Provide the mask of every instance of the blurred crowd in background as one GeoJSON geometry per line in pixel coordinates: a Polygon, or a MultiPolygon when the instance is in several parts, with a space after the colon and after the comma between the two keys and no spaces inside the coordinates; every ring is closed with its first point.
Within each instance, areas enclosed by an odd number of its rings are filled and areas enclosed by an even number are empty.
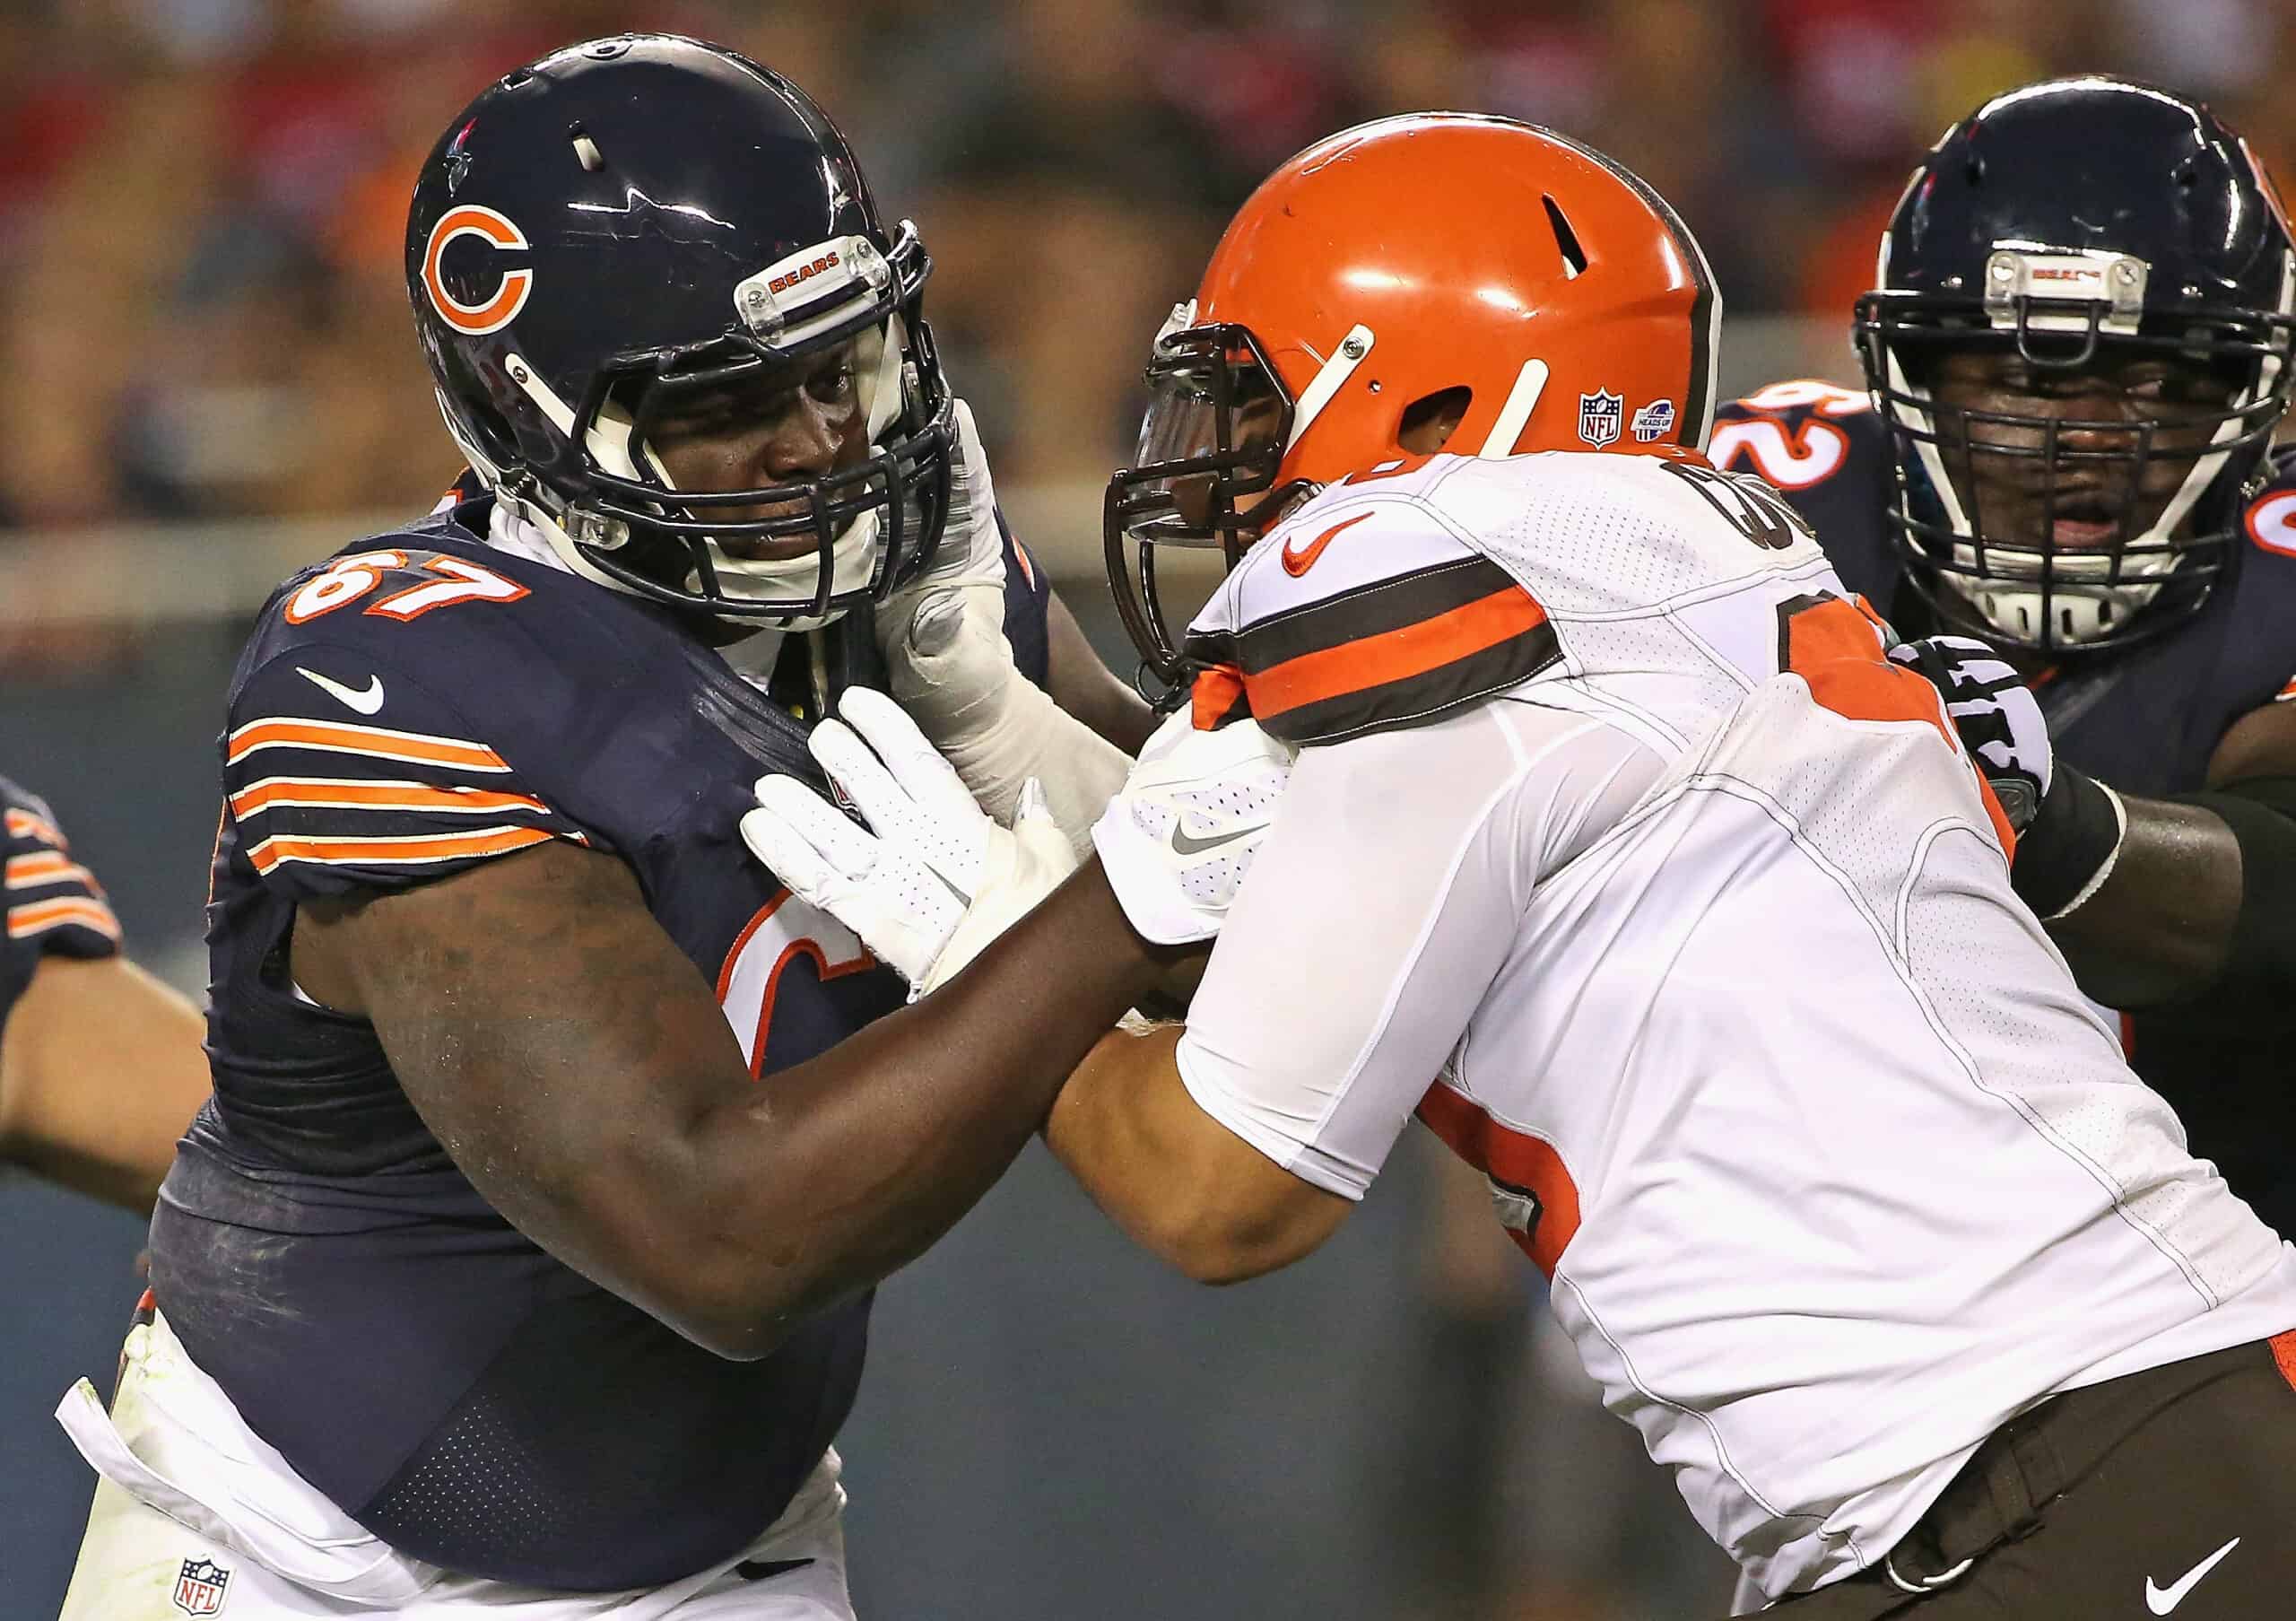
{"type": "Polygon", "coordinates": [[[1870,274],[1878,227],[1918,150],[1984,95],[2039,74],[2098,68],[2135,73],[2208,96],[2273,160],[2296,159],[2296,101],[2266,93],[2296,65],[2296,8],[2281,0],[847,0],[834,7],[722,0],[13,0],[0,11],[0,339],[12,384],[0,401],[0,524],[24,526],[400,509],[430,497],[456,469],[434,419],[405,309],[400,259],[404,205],[422,153],[453,111],[490,77],[561,42],[635,26],[676,29],[727,42],[796,77],[846,126],[888,210],[918,219],[938,266],[926,304],[961,390],[976,401],[1004,479],[1098,481],[1126,449],[1138,367],[1162,312],[1184,292],[1227,214],[1278,161],[1319,135],[1373,115],[1432,107],[1495,111],[1554,126],[1622,157],[1675,203],[1710,252],[1732,310],[1844,312],[1870,274]]]}
{"type": "MultiPolygon", "coordinates": [[[[83,549],[25,532],[222,519],[226,527],[163,531],[158,554],[188,556],[239,521],[399,514],[427,506],[458,469],[439,423],[406,310],[403,214],[416,170],[439,130],[491,77],[555,46],[631,27],[701,34],[788,73],[826,105],[852,137],[881,203],[918,221],[936,266],[926,307],[958,389],[975,402],[1002,487],[1097,484],[1126,456],[1148,342],[1253,184],[1300,145],[1350,123],[1396,110],[1484,109],[1548,124],[1613,153],[1677,205],[1739,314],[1809,315],[1845,363],[1848,310],[1872,275],[1874,243],[1917,153],[1979,100],[2058,72],[2122,71],[2202,94],[2245,130],[2269,167],[2296,174],[2296,0],[0,0],[0,562],[17,558],[13,588],[83,549]]],[[[1254,1366],[1235,1343],[1173,1351],[1208,1309],[1191,1297],[1168,1313],[1144,1262],[1080,1250],[1096,1318],[1141,1312],[1131,1336],[1079,1324],[1085,1381],[1068,1399],[1039,1388],[1063,1357],[998,1352],[1002,1328],[1045,1331],[1009,1292],[982,1287],[1072,1191],[1026,1185],[890,1292],[931,1328],[885,1334],[852,1451],[874,1465],[883,1583],[1060,1487],[1039,1455],[1107,1408],[1112,1468],[1134,1480],[1108,1495],[1152,1526],[1196,1525],[1177,1507],[1154,1519],[1152,1495],[1203,1495],[1202,1521],[1239,1544],[1213,1553],[1292,1598],[1336,1586],[1315,1613],[1548,1620],[1719,1611],[1726,1564],[1704,1544],[1634,1437],[1593,1407],[1477,1183],[1436,1173],[1431,1155],[1396,1198],[1408,1233],[1331,1294],[1330,1348],[1311,1386],[1381,1376],[1352,1426],[1326,1434],[1329,1390],[1302,1392],[1297,1366],[1269,1351],[1264,1406],[1288,1393],[1316,1415],[1292,1434],[1196,1401],[1151,1423],[1111,1372],[1129,1338],[1149,1362],[1254,1366]],[[1334,1494],[1349,1513],[1265,1545],[1231,1528],[1264,1520],[1269,1467],[1300,1515],[1334,1494]],[[986,1336],[966,1403],[946,1399],[963,1335],[986,1336]],[[1224,1444],[1236,1462],[1229,1488],[1201,1458],[1224,1444]],[[961,1502],[932,1474],[937,1459],[966,1483],[961,1502]],[[1160,1429],[1181,1461],[1148,1468],[1160,1429]],[[990,1490],[983,1468],[1003,1457],[1013,1478],[990,1490]]],[[[196,984],[196,882],[213,817],[213,711],[246,602],[216,598],[214,624],[155,639],[45,618],[37,600],[0,616],[0,675],[13,685],[8,769],[38,782],[104,867],[139,948],[196,984]]],[[[86,1477],[58,1437],[42,1428],[0,1563],[70,1547],[86,1477]]],[[[1105,1599],[1129,1525],[1114,1508],[1050,1539],[1105,1599]]],[[[213,561],[98,586],[105,593],[178,593],[213,561]]],[[[74,1284],[107,1356],[117,1330],[104,1284],[74,1284]]],[[[41,1242],[0,1253],[0,1289],[26,1294],[41,1242]]],[[[1088,614],[1097,580],[1063,580],[1088,614]]],[[[322,523],[311,555],[352,536],[322,523]]],[[[31,1396],[0,1416],[1,1431],[34,1410],[31,1396]]]]}

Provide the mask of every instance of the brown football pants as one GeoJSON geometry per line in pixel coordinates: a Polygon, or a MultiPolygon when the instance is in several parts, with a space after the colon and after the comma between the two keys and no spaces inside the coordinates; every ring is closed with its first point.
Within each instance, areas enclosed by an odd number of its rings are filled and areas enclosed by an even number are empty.
{"type": "Polygon", "coordinates": [[[2242,1346],[2064,1394],[2002,1427],[1978,1451],[1882,1566],[1772,1608],[1786,1621],[2110,1621],[2173,1615],[2177,1621],[2286,1621],[2296,1617],[2296,1330],[2268,1342],[2242,1346]]]}

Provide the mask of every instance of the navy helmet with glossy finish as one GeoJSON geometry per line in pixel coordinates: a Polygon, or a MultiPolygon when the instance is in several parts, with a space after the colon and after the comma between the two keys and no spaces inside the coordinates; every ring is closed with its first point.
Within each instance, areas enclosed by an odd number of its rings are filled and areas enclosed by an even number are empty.
{"type": "Polygon", "coordinates": [[[404,251],[410,296],[449,429],[489,487],[528,510],[577,570],[616,588],[718,616],[789,623],[822,620],[886,592],[920,566],[945,519],[952,436],[947,394],[919,309],[930,262],[912,225],[888,232],[845,139],[819,107],[791,82],[735,53],[674,35],[631,35],[572,45],[500,79],[454,119],[425,162],[411,205],[404,251]],[[868,422],[868,456],[821,477],[707,492],[675,490],[645,442],[648,412],[680,392],[728,386],[849,344],[868,422]]]}
{"type": "Polygon", "coordinates": [[[2085,75],[2029,85],[1992,100],[1947,132],[1912,176],[1883,241],[1877,287],[1857,309],[1858,347],[1869,389],[1891,429],[1900,486],[1894,526],[1911,581],[1949,611],[1975,612],[1992,639],[2057,653],[2108,646],[2159,632],[2196,610],[2235,556],[2239,492],[2257,476],[2291,392],[2296,248],[2277,193],[2244,141],[2200,104],[2168,91],[2126,80],[2085,75]],[[2150,360],[2211,386],[2184,388],[2190,412],[2124,400],[2110,420],[1952,407],[1931,389],[1943,355],[1971,348],[2013,356],[2036,393],[2150,360]],[[2042,493],[2039,521],[1988,520],[1980,492],[2018,481],[2042,493]],[[2108,542],[2071,547],[2055,538],[2074,502],[2074,527],[2111,532],[2108,542]],[[2192,467],[2162,500],[2167,481],[2147,465],[2173,458],[2192,467]]]}

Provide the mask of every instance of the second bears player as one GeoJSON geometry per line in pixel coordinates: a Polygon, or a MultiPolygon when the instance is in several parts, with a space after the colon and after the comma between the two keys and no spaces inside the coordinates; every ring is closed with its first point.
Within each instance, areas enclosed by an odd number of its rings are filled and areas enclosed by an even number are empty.
{"type": "MultiPolygon", "coordinates": [[[[2296,705],[2279,702],[2296,689],[2296,464],[2270,449],[2296,379],[2296,256],[2278,196],[2242,140],[2201,105],[2150,85],[2087,77],[2032,84],[1991,100],[1951,130],[1914,174],[1886,232],[1877,287],[1857,310],[1865,396],[1821,383],[1781,382],[1722,409],[1710,449],[1716,465],[1762,475],[1808,519],[1839,574],[1909,638],[1944,631],[1981,641],[2023,672],[2048,722],[2057,780],[2019,848],[2015,879],[2092,997],[2127,1014],[2135,1069],[2170,1098],[2202,1152],[2283,1233],[2296,1233],[2296,1090],[2286,1082],[2296,972],[2296,705]]],[[[1950,693],[1984,718],[2004,673],[1963,683],[1941,669],[1950,693]]]]}

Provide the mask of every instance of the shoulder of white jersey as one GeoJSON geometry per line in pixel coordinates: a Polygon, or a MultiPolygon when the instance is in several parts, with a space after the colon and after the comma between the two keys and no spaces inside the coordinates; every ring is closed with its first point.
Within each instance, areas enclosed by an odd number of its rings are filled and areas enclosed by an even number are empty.
{"type": "Polygon", "coordinates": [[[1272,735],[1301,746],[1414,726],[1518,684],[1560,659],[1555,634],[1540,606],[1511,572],[1486,554],[1431,496],[1451,458],[1415,458],[1335,484],[1290,516],[1254,546],[1190,626],[1185,649],[1203,667],[1194,693],[1197,723],[1208,728],[1248,713],[1272,735]]]}
{"type": "Polygon", "coordinates": [[[116,952],[120,937],[119,925],[94,874],[73,858],[69,842],[46,800],[0,777],[0,821],[4,821],[5,937],[11,947],[82,957],[105,956],[116,952]]]}

